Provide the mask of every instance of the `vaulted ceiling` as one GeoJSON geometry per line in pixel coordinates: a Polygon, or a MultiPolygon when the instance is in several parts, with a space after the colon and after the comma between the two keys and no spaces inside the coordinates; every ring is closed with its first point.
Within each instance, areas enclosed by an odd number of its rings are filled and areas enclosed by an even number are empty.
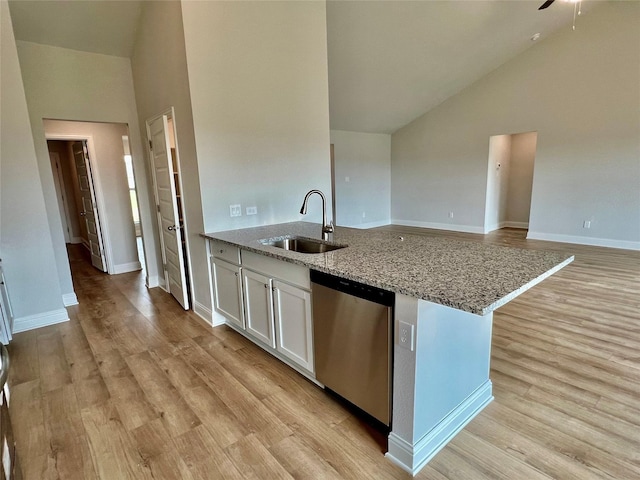
{"type": "MultiPolygon", "coordinates": [[[[539,32],[541,42],[559,28],[571,28],[575,5],[558,0],[547,10],[537,11],[541,0],[437,0],[409,1],[405,0],[361,1],[329,0],[327,4],[327,18],[330,118],[332,129],[366,132],[391,133],[476,81],[502,64],[534,45],[530,37],[539,32]]],[[[143,2],[135,0],[12,0],[10,6],[16,39],[103,54],[128,57],[132,54],[137,25],[143,2]]],[[[598,1],[588,0],[583,3],[582,10],[585,15],[598,1]]]]}

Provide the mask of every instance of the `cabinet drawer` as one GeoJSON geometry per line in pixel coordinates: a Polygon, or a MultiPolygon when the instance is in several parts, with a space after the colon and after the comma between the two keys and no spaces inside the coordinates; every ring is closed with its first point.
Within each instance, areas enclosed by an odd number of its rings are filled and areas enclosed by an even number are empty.
{"type": "Polygon", "coordinates": [[[238,265],[240,264],[240,252],[238,247],[233,246],[220,241],[214,240],[210,240],[211,253],[214,257],[219,258],[238,265]]]}
{"type": "Polygon", "coordinates": [[[242,266],[294,285],[310,290],[309,268],[303,266],[290,263],[270,257],[245,250],[242,250],[242,266]]]}

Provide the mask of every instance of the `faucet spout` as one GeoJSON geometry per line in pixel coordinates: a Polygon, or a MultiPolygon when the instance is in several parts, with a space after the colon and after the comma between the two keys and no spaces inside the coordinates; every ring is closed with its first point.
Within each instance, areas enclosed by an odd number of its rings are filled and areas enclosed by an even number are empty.
{"type": "Polygon", "coordinates": [[[329,234],[334,232],[334,227],[332,222],[327,222],[326,207],[326,198],[324,194],[319,190],[313,189],[306,194],[301,207],[300,212],[303,215],[307,213],[307,206],[309,197],[313,194],[317,194],[321,197],[322,201],[322,212],[323,217],[322,232],[322,240],[328,240],[329,234]]]}

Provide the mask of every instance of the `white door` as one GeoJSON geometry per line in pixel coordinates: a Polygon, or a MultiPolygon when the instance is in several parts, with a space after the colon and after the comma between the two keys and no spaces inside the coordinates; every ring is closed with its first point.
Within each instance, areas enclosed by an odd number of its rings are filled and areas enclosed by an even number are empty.
{"type": "Polygon", "coordinates": [[[242,302],[241,271],[240,267],[219,259],[212,258],[211,262],[214,279],[214,306],[215,310],[223,315],[231,322],[243,330],[245,328],[242,302]]]}
{"type": "Polygon", "coordinates": [[[245,312],[245,319],[246,331],[256,339],[275,349],[275,338],[273,316],[273,300],[271,286],[271,279],[261,274],[249,270],[243,269],[242,273],[243,279],[243,288],[245,312]]]}
{"type": "Polygon", "coordinates": [[[104,249],[99,217],[96,203],[94,187],[91,169],[90,161],[87,148],[86,141],[77,141],[72,144],[73,155],[76,168],[81,199],[82,207],[80,214],[87,228],[88,245],[91,255],[91,259],[93,266],[106,273],[106,260],[104,254],[104,249]]]}
{"type": "Polygon", "coordinates": [[[174,174],[178,173],[174,171],[169,135],[168,118],[165,114],[151,122],[147,121],[147,133],[150,143],[158,217],[165,278],[167,289],[185,309],[189,309],[189,302],[187,289],[186,268],[182,245],[183,239],[182,231],[183,223],[178,211],[174,174]]]}
{"type": "Polygon", "coordinates": [[[314,373],[313,338],[313,329],[311,309],[311,296],[308,291],[274,280],[273,284],[275,321],[277,334],[277,350],[285,356],[310,372],[314,373]]]}

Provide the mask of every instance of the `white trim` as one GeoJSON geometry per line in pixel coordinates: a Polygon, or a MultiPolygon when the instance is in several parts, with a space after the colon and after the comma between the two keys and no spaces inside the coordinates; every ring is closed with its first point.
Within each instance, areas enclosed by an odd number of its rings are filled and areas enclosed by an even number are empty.
{"type": "Polygon", "coordinates": [[[484,234],[485,232],[482,227],[454,224],[449,224],[417,221],[409,220],[393,219],[390,223],[394,225],[410,226],[442,230],[446,230],[467,233],[471,233],[484,234]]]}
{"type": "Polygon", "coordinates": [[[490,233],[499,229],[502,228],[503,224],[504,223],[498,223],[500,224],[496,224],[489,226],[485,226],[484,229],[483,233],[486,234],[490,233]]]}
{"type": "Polygon", "coordinates": [[[509,228],[524,229],[528,229],[529,227],[529,223],[527,222],[506,221],[501,223],[501,227],[499,228],[509,228]]]}
{"type": "Polygon", "coordinates": [[[200,317],[207,322],[208,325],[212,326],[216,326],[225,322],[215,323],[213,319],[214,317],[212,313],[212,310],[194,299],[193,304],[193,311],[200,317]]]}
{"type": "Polygon", "coordinates": [[[390,225],[390,221],[378,221],[376,222],[372,222],[354,225],[349,225],[348,228],[365,229],[373,228],[390,225]]]}
{"type": "Polygon", "coordinates": [[[487,380],[443,419],[436,426],[413,445],[392,432],[388,436],[388,452],[384,455],[408,473],[415,475],[461,430],[494,399],[492,392],[492,381],[487,380]]]}
{"type": "Polygon", "coordinates": [[[633,250],[640,250],[640,241],[631,241],[600,238],[547,233],[539,232],[534,232],[528,231],[527,239],[551,241],[552,242],[570,243],[584,245],[596,246],[622,249],[633,250]]]}
{"type": "Polygon", "coordinates": [[[74,292],[70,293],[64,294],[62,296],[64,306],[66,307],[74,305],[78,305],[79,304],[76,293],[74,292]]]}
{"type": "Polygon", "coordinates": [[[157,275],[146,276],[146,284],[147,288],[155,288],[160,286],[159,281],[159,276],[157,275]]]}
{"type": "Polygon", "coordinates": [[[142,268],[140,261],[131,262],[122,264],[113,265],[113,274],[119,274],[132,272],[141,270],[142,268]]]}
{"type": "Polygon", "coordinates": [[[509,228],[528,229],[528,222],[503,221],[493,225],[492,226],[486,227],[484,233],[486,234],[499,229],[505,228],[509,228]]]}
{"type": "Polygon", "coordinates": [[[18,317],[14,318],[13,331],[14,334],[64,322],[69,321],[69,316],[65,308],[22,317],[18,317]]]}

